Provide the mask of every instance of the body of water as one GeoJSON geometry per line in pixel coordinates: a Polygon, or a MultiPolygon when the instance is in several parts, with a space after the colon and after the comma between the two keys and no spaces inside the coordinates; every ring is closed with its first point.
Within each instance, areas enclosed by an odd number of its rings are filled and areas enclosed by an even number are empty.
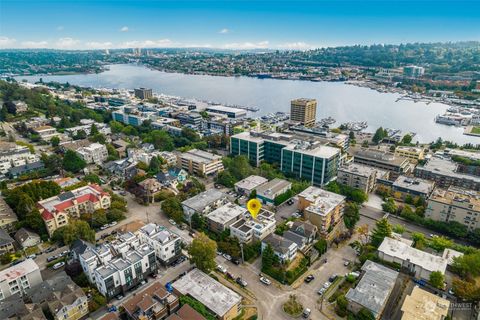
{"type": "Polygon", "coordinates": [[[436,115],[444,113],[448,106],[444,104],[416,102],[404,100],[396,101],[401,95],[392,93],[382,93],[369,89],[338,82],[317,82],[286,80],[262,79],[246,77],[225,77],[161,72],[137,65],[110,65],[108,71],[98,74],[87,74],[52,76],[20,76],[16,80],[38,81],[40,77],[45,81],[69,82],[71,84],[96,88],[121,88],[132,89],[138,87],[151,88],[157,93],[224,103],[259,107],[260,111],[252,115],[259,116],[278,111],[289,112],[291,100],[300,97],[318,99],[317,118],[321,119],[330,116],[337,120],[334,127],[348,121],[367,121],[369,126],[367,130],[372,131],[379,127],[398,129],[415,132],[419,141],[427,143],[435,140],[439,137],[462,144],[469,142],[476,144],[480,142],[480,138],[463,135],[463,128],[437,124],[433,121],[436,115]]]}

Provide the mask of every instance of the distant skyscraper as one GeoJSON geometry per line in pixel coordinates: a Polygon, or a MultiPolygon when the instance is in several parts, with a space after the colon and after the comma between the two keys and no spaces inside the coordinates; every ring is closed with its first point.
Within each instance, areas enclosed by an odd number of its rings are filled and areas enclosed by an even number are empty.
{"type": "Polygon", "coordinates": [[[314,125],[316,120],[316,113],[317,103],[315,99],[300,98],[291,101],[291,110],[290,119],[293,121],[299,122],[305,126],[310,127],[314,125]]]}
{"type": "Polygon", "coordinates": [[[142,88],[135,88],[134,91],[135,96],[138,98],[143,100],[152,98],[152,89],[142,88]]]}

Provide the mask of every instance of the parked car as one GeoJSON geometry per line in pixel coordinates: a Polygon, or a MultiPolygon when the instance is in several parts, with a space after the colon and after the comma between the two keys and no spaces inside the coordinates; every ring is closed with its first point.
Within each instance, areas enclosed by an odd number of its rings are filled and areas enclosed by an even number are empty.
{"type": "Polygon", "coordinates": [[[232,257],[231,262],[237,265],[240,265],[241,262],[239,258],[233,258],[232,257]]]}
{"type": "Polygon", "coordinates": [[[46,249],[45,252],[45,253],[49,253],[54,251],[56,248],[54,247],[50,247],[46,249]]]}
{"type": "Polygon", "coordinates": [[[227,278],[234,279],[235,279],[234,275],[232,273],[228,272],[226,273],[227,277],[227,278]]]}
{"type": "Polygon", "coordinates": [[[12,266],[16,265],[26,260],[22,259],[18,259],[14,261],[9,265],[12,266]]]}
{"type": "Polygon", "coordinates": [[[307,308],[303,311],[302,316],[302,317],[307,319],[307,317],[308,319],[311,313],[311,310],[308,308],[307,308]]]}
{"type": "Polygon", "coordinates": [[[237,283],[243,287],[246,287],[247,286],[247,282],[243,279],[244,278],[238,277],[236,280],[237,283]]]}
{"type": "Polygon", "coordinates": [[[323,286],[326,290],[327,289],[331,286],[331,283],[329,282],[325,282],[323,286]]]}
{"type": "Polygon", "coordinates": [[[120,191],[120,195],[125,196],[127,195],[126,191],[120,191]]]}
{"type": "Polygon", "coordinates": [[[224,254],[222,255],[226,260],[231,261],[232,259],[232,257],[231,256],[227,254],[224,254]]]}
{"type": "Polygon", "coordinates": [[[45,261],[49,262],[53,261],[57,259],[57,256],[51,256],[46,258],[48,259],[45,261]]]}
{"type": "Polygon", "coordinates": [[[320,288],[317,292],[320,296],[323,295],[326,290],[326,289],[322,287],[323,288],[320,288]]]}
{"type": "Polygon", "coordinates": [[[266,285],[270,285],[271,283],[272,282],[268,279],[264,277],[260,277],[260,282],[261,282],[266,285]]]}
{"type": "Polygon", "coordinates": [[[453,288],[450,288],[448,291],[449,294],[451,295],[455,295],[455,291],[454,293],[453,288]]]}
{"type": "Polygon", "coordinates": [[[108,228],[108,225],[102,225],[100,228],[100,230],[104,230],[108,228]]]}
{"type": "Polygon", "coordinates": [[[293,205],[294,202],[293,199],[289,199],[287,202],[288,205],[293,205]]]}
{"type": "Polygon", "coordinates": [[[118,222],[116,221],[114,221],[110,223],[109,226],[112,227],[116,225],[117,225],[118,222]]]}
{"type": "Polygon", "coordinates": [[[140,285],[142,286],[146,284],[147,282],[148,281],[144,280],[142,281],[141,281],[140,285]]]}
{"type": "Polygon", "coordinates": [[[116,296],[116,299],[119,300],[123,299],[125,297],[121,294],[120,294],[116,296]]]}
{"type": "Polygon", "coordinates": [[[176,222],[172,219],[167,220],[169,221],[169,223],[175,226],[176,224],[176,222]]]}
{"type": "Polygon", "coordinates": [[[216,269],[222,273],[226,274],[225,273],[227,272],[227,268],[221,265],[217,265],[216,269]]]}
{"type": "Polygon", "coordinates": [[[314,276],[310,274],[311,275],[309,275],[303,280],[307,283],[309,283],[315,279],[315,278],[314,276]]]}
{"type": "Polygon", "coordinates": [[[349,266],[350,264],[350,262],[349,261],[345,261],[344,264],[344,266],[349,266]]]}
{"type": "Polygon", "coordinates": [[[36,258],[36,254],[32,254],[28,256],[27,259],[35,259],[36,258]]]}
{"type": "Polygon", "coordinates": [[[53,270],[55,270],[59,269],[65,265],[65,263],[63,262],[59,262],[54,265],[53,266],[53,270]]]}
{"type": "Polygon", "coordinates": [[[329,281],[332,283],[336,280],[338,276],[335,274],[333,274],[333,275],[329,277],[329,281]]]}

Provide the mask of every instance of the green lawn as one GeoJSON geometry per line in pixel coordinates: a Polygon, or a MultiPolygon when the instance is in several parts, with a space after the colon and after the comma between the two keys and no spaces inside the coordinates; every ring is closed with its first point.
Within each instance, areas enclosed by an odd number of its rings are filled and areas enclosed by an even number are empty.
{"type": "Polygon", "coordinates": [[[476,134],[480,134],[480,126],[474,126],[473,128],[472,126],[471,133],[476,134]]]}

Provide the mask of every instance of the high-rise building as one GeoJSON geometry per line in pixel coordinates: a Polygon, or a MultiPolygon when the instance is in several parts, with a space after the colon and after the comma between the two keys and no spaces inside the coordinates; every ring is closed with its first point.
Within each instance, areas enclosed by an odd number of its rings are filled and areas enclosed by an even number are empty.
{"type": "Polygon", "coordinates": [[[134,91],[135,97],[136,97],[143,100],[147,99],[152,98],[152,89],[142,88],[135,88],[134,91]]]}
{"type": "Polygon", "coordinates": [[[299,122],[305,126],[309,127],[315,125],[316,115],[317,101],[314,99],[299,98],[291,101],[291,109],[290,120],[299,122]]]}

